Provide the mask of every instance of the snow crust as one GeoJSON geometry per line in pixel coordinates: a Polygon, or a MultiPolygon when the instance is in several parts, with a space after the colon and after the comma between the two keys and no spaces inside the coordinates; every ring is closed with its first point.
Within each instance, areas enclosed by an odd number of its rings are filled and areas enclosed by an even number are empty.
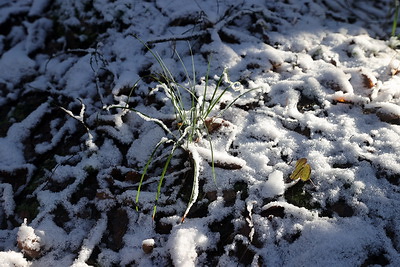
{"type": "MultiPolygon", "coordinates": [[[[389,37],[390,26],[387,16],[392,1],[308,1],[211,1],[133,1],[23,0],[0,2],[0,112],[1,116],[0,162],[0,266],[169,266],[324,266],[400,265],[400,59],[397,40],[389,37]],[[216,116],[212,130],[202,132],[192,143],[177,150],[168,167],[159,195],[158,188],[166,160],[173,146],[170,127],[176,135],[180,121],[176,119],[167,89],[148,76],[163,71],[154,57],[141,43],[146,41],[166,64],[179,83],[187,85],[191,82],[192,63],[195,68],[194,88],[200,100],[210,101],[223,70],[228,69],[217,92],[237,81],[236,87],[228,89],[209,116],[216,116]],[[311,182],[291,181],[289,177],[299,158],[306,158],[312,169],[311,182]],[[183,222],[190,196],[197,198],[183,222]],[[199,164],[195,184],[191,186],[194,164],[199,164]],[[246,91],[231,107],[221,114],[221,110],[246,91]],[[153,247],[148,253],[143,251],[143,244],[153,247]],[[151,219],[157,197],[156,218],[151,219]],[[140,176],[147,165],[147,175],[140,176]],[[141,178],[140,196],[136,202],[141,178]],[[212,168],[214,160],[216,181],[212,168]]],[[[190,105],[191,95],[184,91],[182,102],[190,105]]]]}

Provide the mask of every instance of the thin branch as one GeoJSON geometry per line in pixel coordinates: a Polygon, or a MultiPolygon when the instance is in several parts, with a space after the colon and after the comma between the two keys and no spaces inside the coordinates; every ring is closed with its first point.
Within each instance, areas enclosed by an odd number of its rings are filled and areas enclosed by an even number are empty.
{"type": "Polygon", "coordinates": [[[209,33],[209,31],[207,30],[203,30],[196,33],[190,35],[182,36],[175,36],[160,38],[152,40],[145,42],[148,44],[160,43],[173,41],[192,40],[205,35],[209,33]]]}

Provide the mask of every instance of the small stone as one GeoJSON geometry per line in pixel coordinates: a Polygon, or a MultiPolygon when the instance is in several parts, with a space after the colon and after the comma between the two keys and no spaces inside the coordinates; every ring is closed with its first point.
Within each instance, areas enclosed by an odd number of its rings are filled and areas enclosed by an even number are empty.
{"type": "Polygon", "coordinates": [[[155,243],[154,239],[146,239],[142,241],[142,248],[145,253],[148,254],[152,253],[153,249],[155,245],[155,243]]]}

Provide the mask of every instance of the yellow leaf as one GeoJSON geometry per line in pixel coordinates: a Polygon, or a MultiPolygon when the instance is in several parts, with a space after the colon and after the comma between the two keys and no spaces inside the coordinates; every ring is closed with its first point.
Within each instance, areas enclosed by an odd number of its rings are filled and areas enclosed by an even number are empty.
{"type": "Polygon", "coordinates": [[[310,179],[311,172],[311,168],[309,164],[307,164],[307,159],[305,158],[300,158],[296,163],[295,169],[290,176],[290,179],[294,180],[299,178],[303,181],[306,181],[310,179]]]}

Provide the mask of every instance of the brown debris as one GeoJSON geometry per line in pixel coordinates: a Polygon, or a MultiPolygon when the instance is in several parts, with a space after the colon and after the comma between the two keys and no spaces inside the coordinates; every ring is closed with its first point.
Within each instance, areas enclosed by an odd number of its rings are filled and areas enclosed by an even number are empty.
{"type": "Polygon", "coordinates": [[[370,89],[374,87],[376,83],[373,80],[370,76],[364,73],[361,73],[363,81],[363,84],[365,87],[370,89]]]}
{"type": "Polygon", "coordinates": [[[204,122],[209,134],[210,134],[216,131],[221,127],[223,126],[227,127],[229,126],[229,122],[222,119],[217,118],[213,117],[209,118],[206,118],[204,122]]]}

